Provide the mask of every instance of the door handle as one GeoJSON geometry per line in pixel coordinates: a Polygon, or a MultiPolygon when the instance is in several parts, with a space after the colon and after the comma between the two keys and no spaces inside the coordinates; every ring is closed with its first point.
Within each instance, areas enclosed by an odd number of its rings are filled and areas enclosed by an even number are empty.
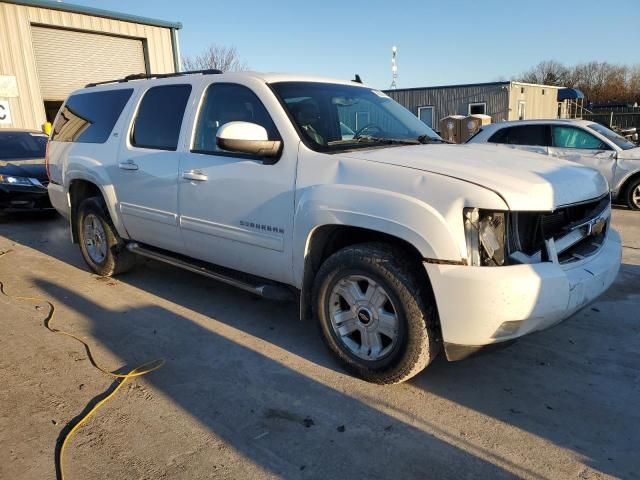
{"type": "Polygon", "coordinates": [[[120,162],[118,165],[119,168],[125,170],[138,170],[139,168],[137,164],[132,160],[126,160],[128,161],[120,162]]]}
{"type": "Polygon", "coordinates": [[[183,174],[183,178],[187,180],[196,181],[206,181],[208,180],[208,176],[203,173],[199,170],[188,170],[190,171],[185,171],[183,174]]]}

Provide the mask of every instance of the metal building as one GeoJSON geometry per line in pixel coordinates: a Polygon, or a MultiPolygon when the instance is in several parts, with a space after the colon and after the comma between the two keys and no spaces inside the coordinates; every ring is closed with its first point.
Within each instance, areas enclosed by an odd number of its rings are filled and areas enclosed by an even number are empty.
{"type": "Polygon", "coordinates": [[[428,125],[437,130],[439,119],[452,115],[485,114],[491,116],[493,122],[523,119],[556,118],[564,116],[565,106],[563,102],[558,100],[558,92],[562,87],[504,81],[498,82],[388,90],[384,92],[411,111],[428,125]]]}
{"type": "Polygon", "coordinates": [[[0,127],[41,129],[44,123],[53,119],[62,102],[70,92],[91,82],[120,78],[130,74],[143,73],[171,73],[180,69],[178,34],[181,24],[47,0],[0,0],[0,127]]]}

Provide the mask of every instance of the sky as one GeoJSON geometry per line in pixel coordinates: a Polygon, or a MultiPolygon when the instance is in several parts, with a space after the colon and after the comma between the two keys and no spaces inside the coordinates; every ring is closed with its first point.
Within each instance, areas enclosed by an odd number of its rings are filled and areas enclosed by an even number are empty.
{"type": "Polygon", "coordinates": [[[184,28],[179,32],[182,56],[197,54],[211,44],[236,47],[241,58],[253,71],[299,73],[351,79],[358,73],[367,84],[377,88],[389,88],[391,81],[391,47],[398,47],[398,88],[483,82],[509,79],[543,60],[554,59],[570,65],[593,60],[627,64],[640,64],[640,0],[557,0],[513,1],[399,0],[377,1],[317,0],[313,2],[278,0],[250,1],[246,0],[220,1],[190,0],[171,1],[145,0],[71,0],[67,2],[182,23],[184,28]]]}

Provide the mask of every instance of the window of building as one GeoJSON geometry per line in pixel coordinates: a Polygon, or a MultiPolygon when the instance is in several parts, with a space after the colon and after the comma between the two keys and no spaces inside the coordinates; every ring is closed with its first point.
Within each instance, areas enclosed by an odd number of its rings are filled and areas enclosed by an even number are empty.
{"type": "Polygon", "coordinates": [[[594,136],[584,130],[575,127],[553,126],[553,146],[559,148],[591,149],[596,150],[605,150],[611,148],[603,142],[594,136]]]}
{"type": "Polygon", "coordinates": [[[471,115],[478,114],[482,114],[482,115],[486,114],[486,102],[478,102],[474,103],[469,103],[468,108],[468,114],[471,115]]]}
{"type": "Polygon", "coordinates": [[[191,85],[166,85],[150,88],[145,94],[139,107],[132,131],[131,142],[135,147],[164,150],[176,150],[186,106],[192,89],[191,85]]]}
{"type": "Polygon", "coordinates": [[[531,146],[549,146],[548,133],[548,127],[545,125],[523,125],[525,126],[508,127],[499,130],[490,137],[488,142],[492,143],[531,146]]]}
{"type": "MultiPolygon", "coordinates": [[[[280,137],[274,124],[266,109],[255,93],[245,86],[234,84],[212,84],[207,89],[196,126],[196,130],[192,148],[192,152],[213,154],[230,153],[218,148],[216,141],[217,130],[223,125],[233,121],[243,121],[260,125],[265,128],[270,140],[279,140],[280,137]]],[[[248,157],[253,157],[245,154],[234,153],[233,156],[248,157]]]]}
{"type": "Polygon", "coordinates": [[[52,140],[63,142],[98,143],[104,143],[109,137],[114,126],[131,96],[134,89],[120,89],[72,95],[67,101],[52,129],[52,140]]]}
{"type": "Polygon", "coordinates": [[[355,120],[356,132],[371,123],[370,116],[370,112],[368,111],[359,111],[361,112],[356,112],[355,116],[355,120]]]}
{"type": "Polygon", "coordinates": [[[433,128],[434,108],[433,106],[424,106],[422,107],[418,107],[418,118],[428,126],[433,128]]]}

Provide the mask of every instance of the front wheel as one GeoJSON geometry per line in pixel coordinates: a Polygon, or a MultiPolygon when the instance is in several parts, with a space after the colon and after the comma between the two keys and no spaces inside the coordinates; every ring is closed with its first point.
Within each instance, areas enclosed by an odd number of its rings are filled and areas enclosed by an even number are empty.
{"type": "Polygon", "coordinates": [[[635,210],[640,210],[640,178],[636,178],[629,184],[626,190],[626,202],[630,209],[635,210]]]}
{"type": "Polygon", "coordinates": [[[94,272],[101,276],[111,276],[128,271],[135,265],[136,258],[134,254],[126,250],[124,242],[119,236],[110,217],[104,200],[99,197],[91,197],[82,201],[78,208],[77,226],[81,252],[85,261],[94,272]]]}
{"type": "Polygon", "coordinates": [[[415,266],[403,260],[403,252],[382,244],[371,243],[344,248],[327,259],[318,272],[314,287],[314,300],[315,312],[325,342],[347,370],[368,381],[381,384],[391,384],[403,382],[423,370],[435,357],[439,351],[435,307],[427,298],[431,298],[428,282],[417,274],[415,266]]]}

